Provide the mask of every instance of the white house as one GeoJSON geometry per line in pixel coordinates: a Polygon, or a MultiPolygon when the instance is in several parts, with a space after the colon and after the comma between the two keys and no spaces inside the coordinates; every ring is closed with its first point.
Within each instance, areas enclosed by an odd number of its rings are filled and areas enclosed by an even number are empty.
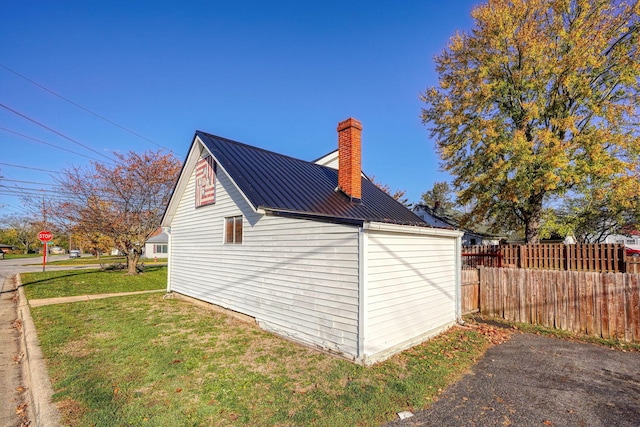
{"type": "Polygon", "coordinates": [[[356,119],[348,119],[338,125],[339,169],[331,159],[325,164],[304,161],[197,131],[162,223],[169,236],[168,291],[192,297],[253,317],[261,327],[290,339],[342,355],[358,363],[371,364],[423,341],[455,324],[460,318],[460,253],[462,233],[454,230],[433,228],[362,176],[360,163],[361,125],[356,119]]]}
{"type": "Polygon", "coordinates": [[[629,234],[622,234],[610,235],[605,238],[605,243],[619,243],[623,244],[627,246],[632,245],[640,245],[640,233],[631,231],[629,234]]]}
{"type": "Polygon", "coordinates": [[[154,234],[145,242],[145,246],[143,256],[146,258],[167,258],[168,254],[168,240],[169,236],[165,231],[160,230],[154,234]]]}

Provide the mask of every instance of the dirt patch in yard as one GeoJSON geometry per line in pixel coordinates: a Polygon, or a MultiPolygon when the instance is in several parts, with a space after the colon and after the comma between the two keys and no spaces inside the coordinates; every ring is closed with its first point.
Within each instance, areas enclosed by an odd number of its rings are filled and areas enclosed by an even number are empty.
{"type": "Polygon", "coordinates": [[[76,401],[72,399],[66,399],[59,401],[56,405],[61,414],[63,414],[66,422],[70,425],[79,425],[84,415],[85,411],[85,407],[76,401]]]}

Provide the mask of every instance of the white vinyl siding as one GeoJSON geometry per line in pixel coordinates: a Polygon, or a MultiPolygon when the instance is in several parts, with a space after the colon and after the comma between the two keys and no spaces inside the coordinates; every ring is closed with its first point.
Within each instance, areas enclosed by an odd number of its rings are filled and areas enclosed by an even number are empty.
{"type": "Polygon", "coordinates": [[[358,309],[358,227],[258,214],[251,208],[221,167],[217,167],[216,204],[194,209],[195,192],[194,175],[191,176],[178,204],[171,225],[171,263],[170,278],[171,290],[255,317],[262,327],[293,339],[335,351],[353,357],[357,354],[358,309]],[[243,216],[242,245],[224,244],[225,218],[243,216]]]}
{"type": "Polygon", "coordinates": [[[456,263],[455,238],[382,232],[368,232],[366,248],[367,253],[366,296],[366,324],[364,354],[370,357],[393,348],[397,350],[416,344],[427,336],[438,332],[452,325],[456,319],[456,263]]]}

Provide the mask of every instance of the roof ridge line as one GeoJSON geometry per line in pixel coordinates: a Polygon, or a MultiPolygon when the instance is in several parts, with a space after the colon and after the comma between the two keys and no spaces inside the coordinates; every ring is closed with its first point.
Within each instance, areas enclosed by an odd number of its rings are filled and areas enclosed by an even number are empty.
{"type": "Polygon", "coordinates": [[[313,161],[309,161],[288,155],[280,153],[260,147],[244,143],[224,137],[217,135],[211,134],[207,132],[196,130],[196,134],[202,134],[214,138],[226,141],[233,144],[238,145],[254,150],[260,151],[271,154],[276,155],[280,157],[285,157],[294,160],[306,163],[314,164],[320,167],[328,167],[326,166],[317,164],[313,161]]]}

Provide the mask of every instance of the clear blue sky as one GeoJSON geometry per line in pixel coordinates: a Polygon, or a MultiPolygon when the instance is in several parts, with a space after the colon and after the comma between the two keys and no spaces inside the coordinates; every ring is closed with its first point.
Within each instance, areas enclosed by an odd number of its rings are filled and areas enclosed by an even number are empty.
{"type": "Polygon", "coordinates": [[[87,165],[88,157],[105,161],[114,152],[141,151],[166,147],[183,160],[196,129],[302,159],[313,160],[337,148],[337,122],[353,116],[363,123],[363,171],[394,189],[404,189],[413,203],[436,181],[446,180],[426,126],[421,123],[419,93],[438,82],[433,56],[441,52],[456,30],[468,30],[472,24],[469,11],[480,0],[334,1],[311,2],[299,1],[34,1],[0,1],[0,103],[33,121],[1,107],[0,117],[0,214],[25,212],[16,197],[6,194],[22,191],[5,187],[51,188],[45,185],[24,182],[51,183],[53,173],[40,171],[87,165]],[[144,137],[135,136],[63,100],[18,76],[15,72],[144,137]],[[47,144],[16,136],[15,132],[41,140],[47,144]],[[54,130],[57,134],[35,124],[33,120],[54,130]],[[48,143],[74,152],[62,151],[48,143]]]}

